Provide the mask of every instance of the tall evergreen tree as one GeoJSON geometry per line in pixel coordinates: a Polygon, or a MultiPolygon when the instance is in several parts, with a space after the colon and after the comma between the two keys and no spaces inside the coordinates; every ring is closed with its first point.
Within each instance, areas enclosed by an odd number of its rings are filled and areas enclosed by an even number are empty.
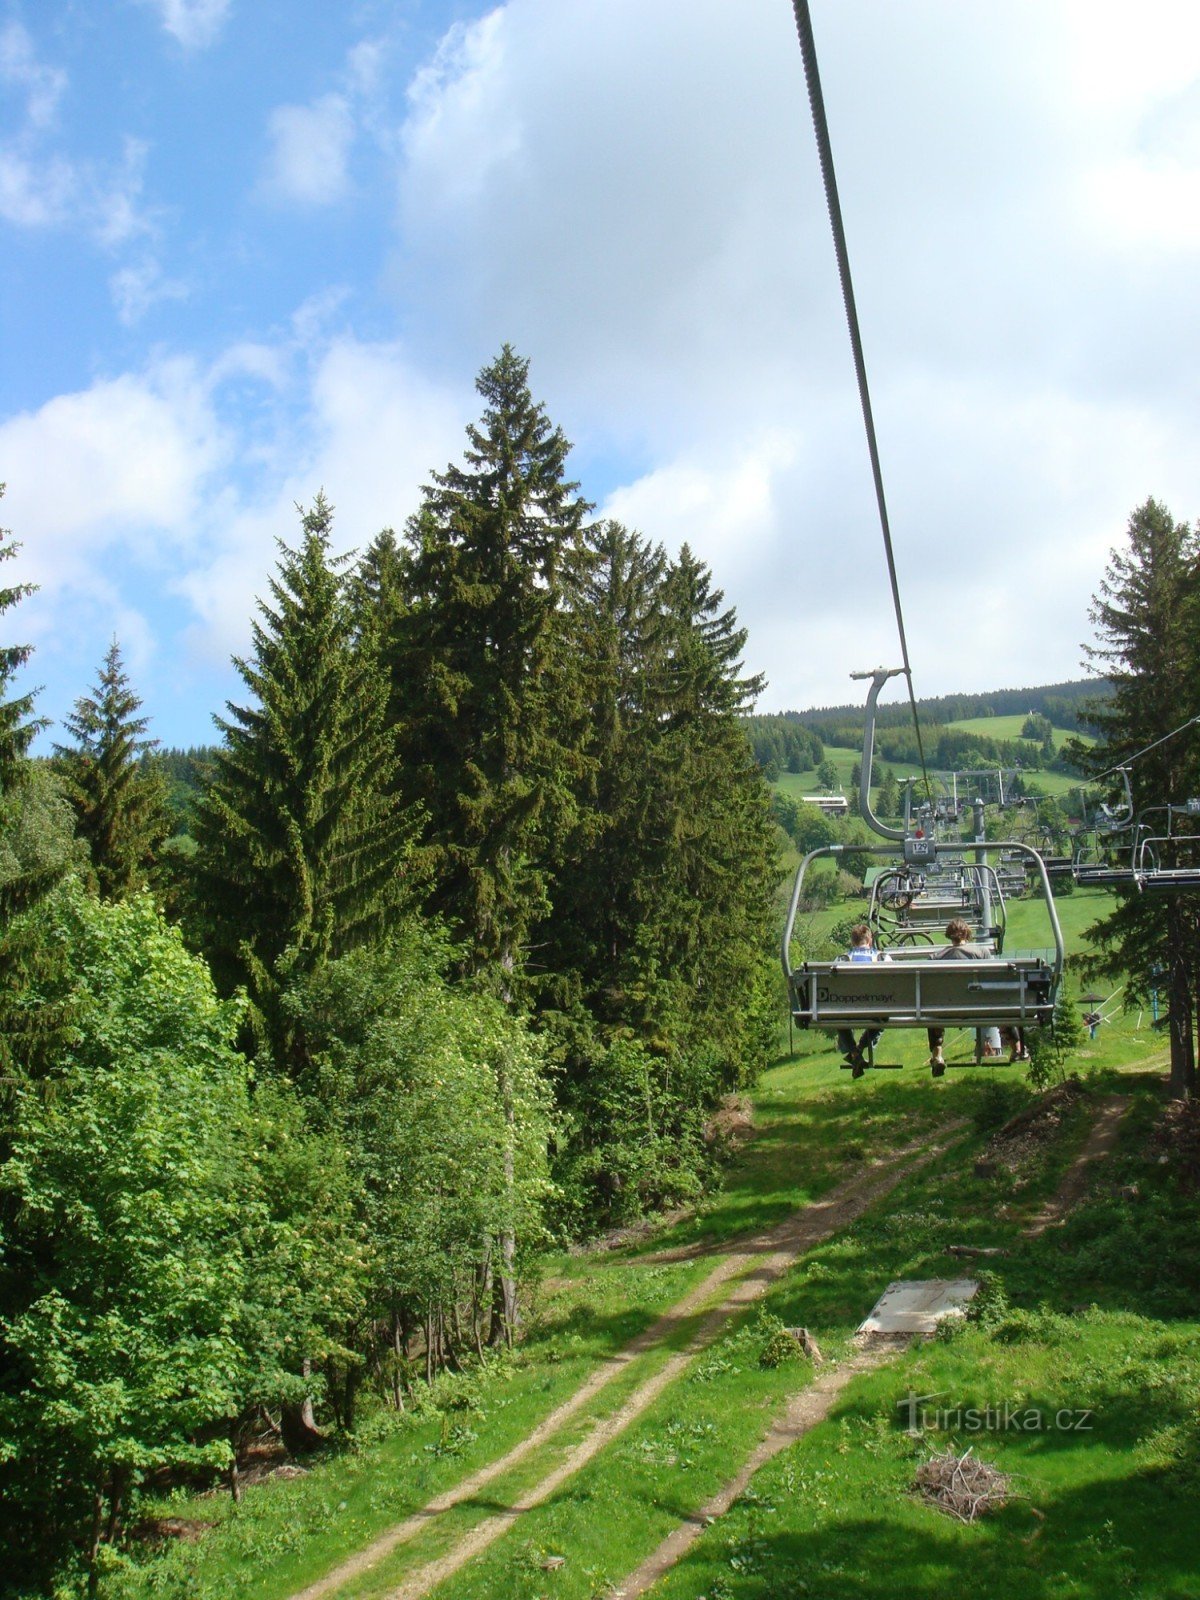
{"type": "Polygon", "coordinates": [[[374,650],[358,650],[343,558],[330,555],[332,509],[319,493],[311,510],[302,513],[302,538],[296,549],[280,541],[277,574],[270,582],[271,604],[260,602],[250,659],[235,662],[254,701],[247,707],[229,703],[230,720],[217,719],[225,740],[196,818],[195,890],[202,936],[223,984],[244,983],[280,1066],[290,1068],[299,1043],[279,1004],[284,984],[391,930],[409,896],[407,867],[412,831],[391,791],[395,760],[385,726],[386,690],[374,650]]]}
{"type": "MultiPolygon", "coordinates": [[[[1090,613],[1099,642],[1085,652],[1111,683],[1111,695],[1090,708],[1089,718],[1102,736],[1097,747],[1072,746],[1071,756],[1085,772],[1100,775],[1173,731],[1186,716],[1200,711],[1200,654],[1196,642],[1200,608],[1200,538],[1187,524],[1176,522],[1161,504],[1150,498],[1130,516],[1125,547],[1114,551],[1090,613]]],[[[1096,926],[1095,935],[1106,952],[1103,965],[1110,974],[1129,974],[1133,994],[1168,989],[1172,1092],[1179,1097],[1194,1095],[1196,1080],[1195,1008],[1200,978],[1200,934],[1195,897],[1176,894],[1128,895],[1096,926]]],[[[1135,814],[1144,807],[1178,803],[1200,792],[1200,743],[1190,731],[1140,756],[1131,770],[1135,814]]]]}
{"type": "MultiPolygon", "coordinates": [[[[67,871],[71,851],[69,822],[55,798],[35,776],[28,754],[31,741],[47,721],[33,714],[34,692],[11,695],[12,680],[32,655],[29,645],[0,646],[0,1071],[9,1082],[1,1099],[8,1101],[12,1079],[40,1075],[50,1069],[70,1009],[65,997],[51,998],[61,988],[61,951],[44,939],[34,917],[29,916],[67,871]]],[[[0,586],[0,615],[34,592],[33,584],[0,586]]],[[[0,562],[14,559],[20,547],[6,530],[0,530],[0,562]]]]}
{"type": "Polygon", "coordinates": [[[763,970],[778,863],[767,789],[738,719],[762,690],[764,679],[741,674],[746,635],[704,566],[685,544],[668,573],[664,593],[668,632],[664,693],[651,816],[661,842],[660,889],[654,903],[654,942],[679,1036],[699,1029],[721,1062],[730,1086],[761,1057],[763,1045],[763,970]]]}
{"type": "Polygon", "coordinates": [[[421,510],[407,529],[407,609],[392,658],[393,681],[403,686],[407,718],[399,733],[405,793],[424,810],[436,879],[431,903],[465,942],[469,969],[511,998],[520,982],[529,925],[544,908],[557,845],[574,820],[580,754],[571,731],[579,727],[579,675],[566,647],[562,600],[566,572],[582,556],[582,532],[589,507],[565,475],[569,443],[528,389],[528,363],[506,346],[475,382],[486,406],[480,423],[469,427],[464,462],[433,476],[421,510]]]}
{"type": "MultiPolygon", "coordinates": [[[[20,778],[30,744],[36,733],[46,725],[46,719],[33,716],[34,692],[9,698],[8,690],[14,676],[28,661],[33,649],[29,645],[0,646],[0,708],[0,791],[8,792],[20,778]]],[[[0,585],[0,615],[36,591],[35,584],[0,585]]],[[[13,559],[21,547],[12,540],[9,530],[0,530],[0,562],[13,559]]],[[[0,499],[7,487],[0,482],[0,499]]]]}
{"type": "Polygon", "coordinates": [[[123,899],[140,886],[153,862],[154,852],[169,830],[165,784],[139,757],[157,748],[158,740],[144,737],[149,719],[135,715],[142,703],[133,691],[123,667],[119,645],[115,638],[105,656],[94,693],[80,698],[65,723],[74,743],[54,745],[59,765],[77,821],[77,830],[87,845],[101,897],[107,900],[123,899]]]}
{"type": "MultiPolygon", "coordinates": [[[[570,444],[529,391],[528,366],[507,344],[475,382],[486,407],[479,424],[468,427],[464,462],[435,475],[407,532],[407,608],[392,657],[392,683],[404,685],[406,718],[398,733],[404,794],[423,811],[434,887],[430,903],[462,941],[468,972],[510,1002],[523,987],[528,930],[546,908],[554,863],[577,816],[575,787],[584,763],[578,744],[581,713],[578,672],[567,647],[562,601],[567,573],[583,559],[582,532],[589,507],[565,473],[570,444]]],[[[518,1318],[515,1273],[515,1223],[503,1227],[492,1338],[512,1338],[518,1318]]],[[[509,1083],[499,1084],[506,1119],[505,1175],[508,1195],[516,1196],[514,1100],[509,1083]]]]}

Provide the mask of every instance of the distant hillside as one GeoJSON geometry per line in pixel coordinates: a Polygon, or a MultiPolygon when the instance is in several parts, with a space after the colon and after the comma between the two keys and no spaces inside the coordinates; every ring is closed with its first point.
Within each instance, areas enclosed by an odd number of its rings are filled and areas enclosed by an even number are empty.
{"type": "MultiPolygon", "coordinates": [[[[1088,708],[1107,698],[1112,688],[1105,680],[1093,679],[1034,687],[932,697],[918,701],[925,755],[931,766],[939,770],[964,770],[983,762],[1072,772],[1060,755],[1064,735],[1089,733],[1088,708]],[[1019,736],[1019,729],[1030,715],[1043,721],[1037,736],[1019,736]],[[994,733],[987,725],[995,720],[994,733]]],[[[865,706],[858,704],[746,717],[746,732],[760,765],[769,774],[787,771],[798,773],[818,766],[825,746],[844,749],[861,746],[865,706]]],[[[905,764],[920,760],[907,699],[878,708],[876,754],[883,760],[905,764]]]]}
{"type": "MultiPolygon", "coordinates": [[[[1046,716],[1054,727],[1068,732],[1091,731],[1086,712],[1088,703],[1106,700],[1112,686],[1104,679],[1087,679],[1034,687],[1000,689],[988,692],[955,694],[918,699],[917,704],[922,721],[940,725],[987,717],[1034,713],[1046,716]]],[[[778,713],[785,721],[798,723],[816,732],[823,742],[835,744],[854,742],[835,736],[850,729],[860,737],[864,719],[863,700],[855,704],[778,713]]],[[[896,700],[878,708],[877,726],[885,729],[910,722],[911,710],[907,700],[896,700]]]]}

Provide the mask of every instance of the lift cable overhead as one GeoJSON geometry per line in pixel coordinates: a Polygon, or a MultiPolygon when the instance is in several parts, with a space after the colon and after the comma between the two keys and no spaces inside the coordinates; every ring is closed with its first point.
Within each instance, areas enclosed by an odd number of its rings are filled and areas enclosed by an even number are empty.
{"type": "Polygon", "coordinates": [[[1200,714],[1189,719],[1178,727],[1127,758],[1122,762],[1090,779],[1091,783],[1097,783],[1110,776],[1127,768],[1154,749],[1176,737],[1189,728],[1200,724],[1200,714]]]}
{"type": "Polygon", "coordinates": [[[806,80],[839,273],[869,451],[903,665],[907,683],[923,782],[927,800],[932,800],[914,688],[879,455],[845,235],[818,67],[808,0],[793,0],[795,19],[802,52],[806,80]]]}

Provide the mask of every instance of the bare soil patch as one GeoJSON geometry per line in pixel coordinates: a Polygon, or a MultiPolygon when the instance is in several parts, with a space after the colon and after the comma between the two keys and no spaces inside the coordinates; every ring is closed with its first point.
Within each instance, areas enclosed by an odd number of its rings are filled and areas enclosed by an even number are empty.
{"type": "Polygon", "coordinates": [[[1175,1100],[1168,1103],[1157,1120],[1151,1134],[1148,1153],[1172,1167],[1186,1190],[1192,1192],[1200,1191],[1200,1100],[1185,1101],[1175,1100]]]}
{"type": "Polygon", "coordinates": [[[1057,1137],[1064,1122],[1082,1099],[1086,1098],[1087,1091],[1078,1079],[1071,1078],[1051,1090],[1016,1114],[994,1134],[988,1144],[985,1159],[1008,1170],[1019,1182],[1031,1175],[1047,1145],[1057,1137]]]}
{"type": "Polygon", "coordinates": [[[1036,1237],[1050,1227],[1061,1223],[1065,1217],[1081,1200],[1090,1180],[1092,1164],[1107,1155],[1114,1144],[1121,1120],[1129,1106],[1128,1098],[1120,1095],[1110,1095],[1100,1102],[1093,1126],[1084,1144],[1068,1168],[1055,1193],[1030,1220],[1022,1231],[1025,1237],[1036,1237]]]}

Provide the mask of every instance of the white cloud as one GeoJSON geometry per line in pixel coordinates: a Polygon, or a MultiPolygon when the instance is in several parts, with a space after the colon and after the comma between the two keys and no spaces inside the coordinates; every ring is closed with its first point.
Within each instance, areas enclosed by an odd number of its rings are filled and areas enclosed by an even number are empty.
{"type": "Polygon", "coordinates": [[[297,504],[308,504],[322,487],[335,508],[335,541],[339,549],[362,548],[386,525],[399,529],[418,503],[420,488],[430,473],[460,452],[464,422],[470,411],[466,394],[445,390],[417,373],[400,347],[344,338],[332,341],[315,357],[302,415],[257,488],[225,508],[213,527],[208,559],[181,574],[176,584],[201,619],[192,632],[192,651],[201,659],[223,661],[246,648],[254,597],[263,594],[276,557],[275,538],[294,541],[298,528],[297,504]]]}
{"type": "Polygon", "coordinates": [[[150,7],[158,13],[162,27],[186,50],[198,50],[211,45],[219,35],[231,10],[231,0],[141,0],[142,4],[150,7]]]}
{"type": "Polygon", "coordinates": [[[52,593],[58,586],[107,569],[110,550],[120,549],[142,561],[166,564],[194,538],[202,486],[210,473],[229,460],[229,442],[212,410],[203,378],[188,362],[163,362],[142,373],[97,381],[88,390],[57,396],[37,410],[13,416],[0,425],[0,452],[8,482],[5,510],[23,543],[33,578],[52,593]]]}
{"type": "Polygon", "coordinates": [[[136,262],[123,266],[110,277],[110,291],[121,322],[126,326],[133,326],[157,303],[187,299],[189,291],[185,283],[165,276],[159,263],[150,255],[136,262]]]}
{"type": "Polygon", "coordinates": [[[0,217],[21,228],[41,228],[58,224],[71,214],[78,191],[78,176],[75,168],[63,158],[34,159],[13,145],[0,148],[0,217]]]}
{"type": "Polygon", "coordinates": [[[58,105],[67,84],[66,72],[38,61],[30,34],[16,19],[10,19],[0,30],[0,82],[26,92],[26,117],[33,127],[44,127],[53,122],[58,105]]]}
{"type": "Polygon", "coordinates": [[[270,153],[265,180],[268,191],[276,198],[312,206],[328,205],[344,197],[349,188],[348,159],[355,132],[354,118],[344,97],[336,94],[327,94],[308,106],[287,105],[274,108],[269,119],[270,153]]]}

